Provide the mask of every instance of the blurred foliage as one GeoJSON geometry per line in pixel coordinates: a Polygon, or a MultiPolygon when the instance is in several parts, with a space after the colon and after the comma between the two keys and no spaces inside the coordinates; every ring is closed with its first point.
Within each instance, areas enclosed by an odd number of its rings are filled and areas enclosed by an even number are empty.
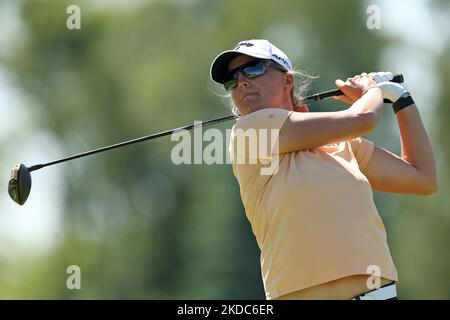
{"type": "MultiPolygon", "coordinates": [[[[82,30],[66,29],[66,9],[73,1],[50,0],[46,1],[23,1],[21,11],[27,29],[23,47],[8,63],[19,84],[37,102],[28,108],[36,122],[49,130],[61,141],[66,155],[229,113],[209,79],[210,63],[217,53],[230,47],[240,40],[252,38],[268,38],[287,52],[296,67],[322,77],[313,84],[313,91],[327,90],[339,74],[343,78],[365,71],[378,70],[381,53],[393,40],[385,33],[372,32],[365,27],[365,3],[356,0],[343,3],[331,0],[311,1],[236,1],[150,1],[123,9],[114,9],[114,5],[96,7],[89,1],[75,1],[82,11],[82,30]]],[[[1,262],[4,270],[0,277],[0,298],[39,298],[264,299],[258,250],[240,200],[239,188],[229,165],[174,165],[170,160],[170,152],[175,143],[167,137],[74,162],[64,167],[65,191],[62,240],[45,256],[34,258],[20,257],[1,262]],[[66,267],[72,264],[80,266],[82,273],[82,290],[66,290],[66,267]]],[[[448,190],[449,170],[440,166],[440,192],[430,197],[422,197],[375,194],[378,209],[386,224],[392,254],[399,270],[399,298],[450,298],[450,255],[447,248],[450,238],[450,219],[444,190],[448,190]]],[[[450,100],[449,91],[440,89],[437,125],[440,129],[433,144],[439,157],[450,161],[448,120],[450,116],[446,101],[450,100]]],[[[444,85],[450,83],[449,47],[437,63],[436,75],[444,85]]],[[[311,106],[312,111],[338,109],[335,102],[311,106]]],[[[399,142],[398,134],[390,136],[391,142],[382,140],[375,134],[372,140],[378,144],[399,142]]],[[[389,131],[393,120],[385,120],[378,132],[389,131]]],[[[223,130],[232,126],[231,122],[217,127],[223,130]]]]}

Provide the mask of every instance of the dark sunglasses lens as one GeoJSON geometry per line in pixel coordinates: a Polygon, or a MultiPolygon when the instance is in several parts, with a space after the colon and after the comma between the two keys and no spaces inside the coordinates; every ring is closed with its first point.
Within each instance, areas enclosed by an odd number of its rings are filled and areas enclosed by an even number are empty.
{"type": "Polygon", "coordinates": [[[259,62],[247,66],[242,69],[241,72],[246,76],[244,77],[251,78],[256,77],[261,75],[264,74],[265,70],[265,64],[263,61],[259,61],[259,62]]]}
{"type": "Polygon", "coordinates": [[[234,88],[237,84],[237,73],[241,71],[246,78],[251,78],[259,76],[265,73],[265,61],[253,61],[243,65],[240,67],[233,70],[226,75],[225,79],[224,88],[228,91],[234,88]]]}
{"type": "Polygon", "coordinates": [[[227,91],[231,90],[232,89],[236,86],[237,82],[238,81],[233,79],[231,80],[230,80],[224,83],[224,86],[227,91]]]}

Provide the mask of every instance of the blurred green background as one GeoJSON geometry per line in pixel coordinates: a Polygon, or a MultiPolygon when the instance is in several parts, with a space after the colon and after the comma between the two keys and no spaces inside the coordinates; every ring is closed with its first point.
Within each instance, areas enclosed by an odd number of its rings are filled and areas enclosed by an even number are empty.
{"type": "MultiPolygon", "coordinates": [[[[311,93],[334,88],[334,80],[363,72],[386,70],[404,74],[408,89],[412,92],[432,142],[438,166],[439,192],[428,197],[374,193],[377,207],[386,226],[390,248],[399,272],[399,299],[450,299],[450,232],[449,163],[450,77],[450,2],[437,0],[409,1],[234,1],[193,0],[165,1],[17,1],[1,0],[0,8],[0,177],[5,186],[0,196],[0,299],[264,299],[257,246],[240,200],[239,188],[229,165],[173,165],[170,156],[174,143],[168,137],[33,172],[33,188],[27,203],[21,208],[10,200],[6,188],[11,170],[15,163],[36,164],[132,138],[228,114],[227,101],[217,95],[220,91],[209,78],[210,63],[218,53],[245,39],[265,37],[286,52],[296,67],[321,77],[313,83],[311,93]],[[66,9],[73,3],[81,8],[81,30],[68,30],[66,9]],[[67,290],[68,265],[78,265],[81,269],[81,290],[67,290]],[[368,29],[368,5],[380,7],[381,29],[368,29]]],[[[400,154],[399,132],[394,113],[388,107],[379,126],[367,137],[376,144],[400,154]]],[[[346,107],[341,102],[329,101],[311,106],[311,111],[338,110],[346,107]]],[[[229,122],[216,127],[225,130],[234,124],[229,122]]]]}

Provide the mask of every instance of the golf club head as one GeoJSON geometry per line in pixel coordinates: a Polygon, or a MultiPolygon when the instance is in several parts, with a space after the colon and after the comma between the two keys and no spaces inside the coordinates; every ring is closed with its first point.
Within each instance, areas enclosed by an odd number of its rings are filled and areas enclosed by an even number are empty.
{"type": "Polygon", "coordinates": [[[21,164],[15,166],[12,171],[10,179],[8,185],[8,192],[12,200],[13,200],[20,205],[23,205],[26,201],[29,195],[31,188],[32,181],[31,180],[31,175],[29,169],[25,165],[21,164]]]}

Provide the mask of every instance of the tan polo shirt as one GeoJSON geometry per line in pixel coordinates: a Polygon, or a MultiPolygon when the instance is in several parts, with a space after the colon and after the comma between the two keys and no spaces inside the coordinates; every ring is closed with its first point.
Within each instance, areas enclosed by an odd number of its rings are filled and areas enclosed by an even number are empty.
{"type": "Polygon", "coordinates": [[[372,189],[368,180],[361,172],[370,160],[374,147],[371,141],[361,138],[306,150],[276,155],[277,149],[268,148],[267,156],[257,155],[255,164],[249,163],[253,155],[248,152],[238,151],[236,129],[257,129],[280,129],[292,111],[274,108],[258,110],[240,118],[233,127],[230,137],[230,151],[233,162],[233,172],[239,183],[241,196],[247,216],[261,252],[261,271],[267,299],[273,299],[286,294],[352,275],[367,275],[374,266],[379,268],[381,277],[396,281],[398,277],[387,243],[385,228],[374,203],[372,189]],[[278,156],[278,171],[271,175],[261,175],[261,168],[268,165],[267,160],[278,156]]]}

